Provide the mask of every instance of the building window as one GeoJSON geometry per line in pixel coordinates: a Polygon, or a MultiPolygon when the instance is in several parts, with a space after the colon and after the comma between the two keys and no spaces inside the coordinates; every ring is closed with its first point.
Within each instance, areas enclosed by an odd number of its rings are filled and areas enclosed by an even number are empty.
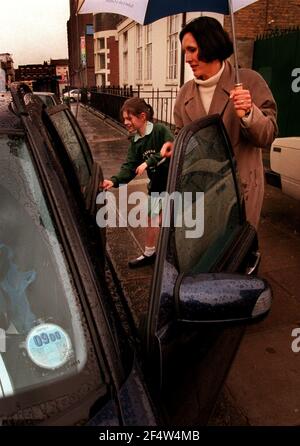
{"type": "Polygon", "coordinates": [[[96,57],[96,69],[97,71],[102,70],[106,68],[106,61],[105,54],[97,54],[96,57]]]}
{"type": "Polygon", "coordinates": [[[123,33],[123,79],[124,83],[127,83],[128,81],[128,35],[127,31],[123,33]]]}
{"type": "Polygon", "coordinates": [[[106,49],[105,48],[105,38],[97,38],[97,49],[98,51],[106,49]]]}
{"type": "Polygon", "coordinates": [[[100,61],[100,69],[104,69],[106,68],[105,64],[106,66],[105,59],[105,54],[100,54],[99,63],[100,61]]]}
{"type": "Polygon", "coordinates": [[[152,25],[149,25],[145,27],[145,79],[150,80],[152,79],[152,25]]]}
{"type": "Polygon", "coordinates": [[[136,80],[138,81],[142,81],[143,67],[143,44],[142,33],[143,29],[141,25],[137,25],[136,28],[136,70],[137,68],[136,75],[136,80]]]}
{"type": "Polygon", "coordinates": [[[178,21],[179,15],[175,15],[168,18],[168,25],[167,48],[168,54],[167,58],[168,62],[167,72],[167,76],[168,80],[177,80],[178,74],[177,75],[178,69],[178,21]]]}
{"type": "Polygon", "coordinates": [[[97,81],[97,86],[105,86],[106,84],[106,77],[104,73],[100,73],[102,74],[98,74],[96,75],[97,81]]]}

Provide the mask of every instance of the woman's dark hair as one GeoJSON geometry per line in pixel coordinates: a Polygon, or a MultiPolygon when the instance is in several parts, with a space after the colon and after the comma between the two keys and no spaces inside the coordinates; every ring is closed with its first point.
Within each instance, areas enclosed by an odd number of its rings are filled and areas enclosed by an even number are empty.
{"type": "Polygon", "coordinates": [[[126,100],[123,105],[120,112],[122,121],[123,119],[123,112],[126,112],[135,116],[137,116],[144,112],[148,121],[152,121],[153,119],[154,113],[153,109],[151,105],[145,102],[145,100],[137,97],[133,97],[126,100]]]}
{"type": "Polygon", "coordinates": [[[202,16],[188,23],[181,31],[179,36],[181,43],[186,33],[191,33],[196,41],[199,49],[199,60],[206,62],[210,62],[214,60],[223,61],[233,54],[233,45],[229,36],[220,23],[216,19],[209,17],[202,16]]]}

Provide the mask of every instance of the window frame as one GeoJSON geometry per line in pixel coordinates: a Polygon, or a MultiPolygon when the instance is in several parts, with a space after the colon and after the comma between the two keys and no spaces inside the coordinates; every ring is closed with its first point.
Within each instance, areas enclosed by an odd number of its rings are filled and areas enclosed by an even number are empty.
{"type": "Polygon", "coordinates": [[[150,24],[145,27],[145,51],[144,49],[145,55],[145,71],[144,75],[145,77],[145,81],[152,81],[153,72],[152,71],[152,48],[153,50],[152,41],[152,24],[150,24]]]}
{"type": "Polygon", "coordinates": [[[167,17],[167,74],[166,79],[167,77],[167,82],[174,82],[178,81],[179,60],[178,55],[178,45],[179,23],[179,14],[167,17]]]}
{"type": "Polygon", "coordinates": [[[143,29],[142,25],[137,24],[136,27],[136,82],[138,83],[142,83],[143,81],[143,29]]]}

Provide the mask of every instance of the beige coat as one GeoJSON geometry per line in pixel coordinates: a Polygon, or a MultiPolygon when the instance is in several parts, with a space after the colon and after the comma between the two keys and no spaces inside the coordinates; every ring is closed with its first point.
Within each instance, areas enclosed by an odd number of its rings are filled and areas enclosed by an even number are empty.
{"type": "MultiPolygon", "coordinates": [[[[246,213],[248,221],[257,228],[259,221],[262,206],[264,191],[264,175],[261,148],[269,148],[277,134],[277,126],[276,122],[277,110],[275,101],[269,88],[264,80],[257,72],[247,69],[240,69],[240,80],[243,84],[244,88],[249,90],[253,100],[253,110],[249,118],[238,119],[233,104],[229,97],[230,92],[234,87],[235,79],[234,70],[231,64],[226,60],[224,70],[216,87],[208,114],[220,113],[229,136],[236,159],[240,177],[242,190],[245,199],[246,213]]],[[[174,110],[174,117],[177,130],[197,119],[207,115],[203,107],[198,86],[192,79],[186,83],[179,91],[174,110]]]]}

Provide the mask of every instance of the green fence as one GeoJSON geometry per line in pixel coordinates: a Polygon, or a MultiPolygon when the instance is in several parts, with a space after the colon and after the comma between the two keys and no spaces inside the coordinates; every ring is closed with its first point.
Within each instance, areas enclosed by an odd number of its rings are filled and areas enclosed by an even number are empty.
{"type": "Polygon", "coordinates": [[[273,32],[272,34],[262,36],[257,39],[254,46],[253,68],[262,75],[270,87],[277,103],[278,109],[278,121],[280,137],[291,136],[300,136],[300,29],[290,30],[273,32]]]}

